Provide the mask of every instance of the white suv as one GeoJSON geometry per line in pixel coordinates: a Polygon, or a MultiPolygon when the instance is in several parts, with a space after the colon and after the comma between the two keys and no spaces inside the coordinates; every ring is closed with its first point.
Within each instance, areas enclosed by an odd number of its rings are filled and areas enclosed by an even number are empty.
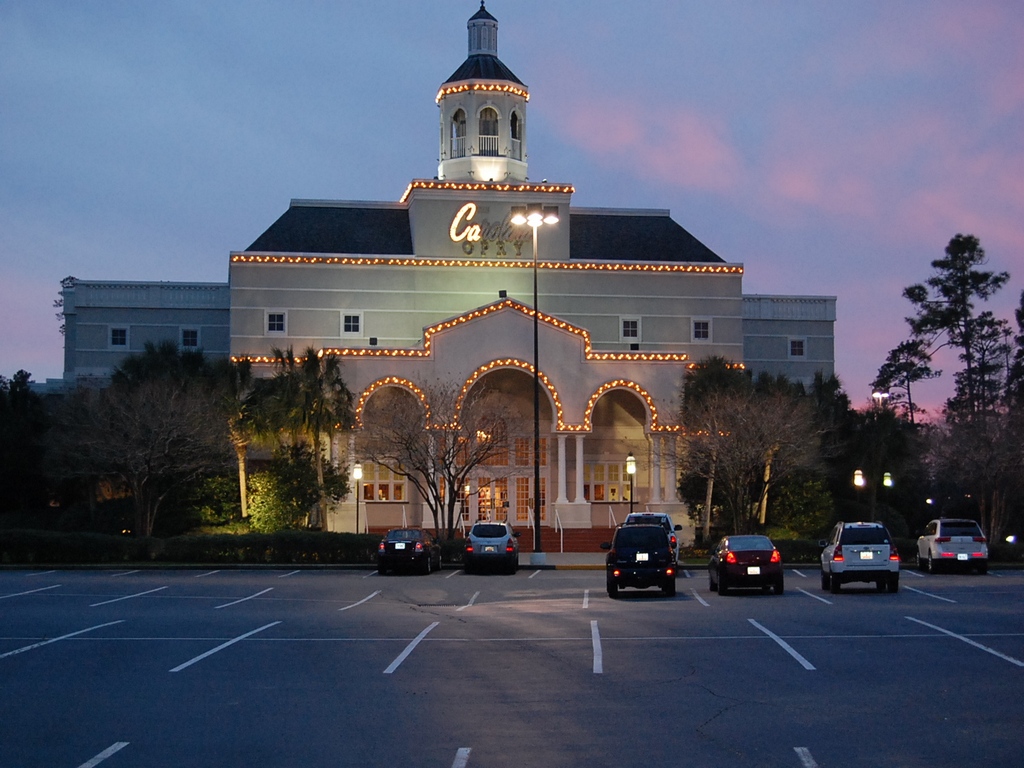
{"type": "Polygon", "coordinates": [[[833,529],[828,540],[819,542],[824,548],[821,554],[821,588],[838,594],[843,583],[856,582],[875,582],[878,591],[898,592],[899,585],[900,562],[898,552],[887,529],[879,522],[839,522],[833,529]]]}
{"type": "Polygon", "coordinates": [[[987,540],[976,521],[968,519],[950,519],[940,518],[929,522],[924,533],[917,541],[917,564],[919,569],[926,569],[931,573],[936,573],[939,568],[945,566],[958,566],[976,570],[981,574],[986,573],[988,568],[988,555],[987,540]]]}

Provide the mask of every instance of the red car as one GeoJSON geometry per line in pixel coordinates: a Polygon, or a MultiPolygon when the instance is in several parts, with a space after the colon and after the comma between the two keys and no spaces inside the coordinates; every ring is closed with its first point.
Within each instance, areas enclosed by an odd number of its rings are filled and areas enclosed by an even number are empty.
{"type": "Polygon", "coordinates": [[[710,590],[726,596],[733,588],[760,588],[765,592],[773,588],[775,594],[780,595],[784,593],[784,575],[781,554],[766,535],[737,535],[723,538],[711,552],[708,568],[710,590]]]}

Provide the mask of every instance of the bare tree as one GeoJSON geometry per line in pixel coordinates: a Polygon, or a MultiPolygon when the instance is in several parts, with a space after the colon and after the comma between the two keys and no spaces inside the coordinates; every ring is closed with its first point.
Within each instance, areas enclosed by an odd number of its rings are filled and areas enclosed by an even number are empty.
{"type": "Polygon", "coordinates": [[[500,393],[478,385],[463,396],[459,387],[449,383],[437,383],[415,394],[405,389],[391,387],[380,390],[369,399],[362,415],[363,427],[357,438],[360,455],[408,480],[419,493],[433,516],[435,533],[449,539],[454,538],[460,490],[478,467],[487,466],[489,470],[510,466],[509,456],[522,429],[522,418],[500,393]]]}

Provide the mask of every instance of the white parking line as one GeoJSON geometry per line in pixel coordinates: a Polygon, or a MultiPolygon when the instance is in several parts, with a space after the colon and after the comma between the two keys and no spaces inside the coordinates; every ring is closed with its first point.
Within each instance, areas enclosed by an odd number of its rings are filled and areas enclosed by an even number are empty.
{"type": "Polygon", "coordinates": [[[57,572],[54,570],[50,570],[41,572],[36,572],[25,574],[27,578],[28,577],[51,574],[57,572]]]}
{"type": "Polygon", "coordinates": [[[905,585],[905,589],[913,592],[933,598],[938,600],[947,602],[952,603],[958,602],[955,600],[943,597],[911,587],[905,585]]]}
{"type": "Polygon", "coordinates": [[[790,569],[791,573],[793,573],[802,578],[808,578],[808,576],[801,571],[797,569],[790,569]]]}
{"type": "Polygon", "coordinates": [[[384,670],[384,674],[392,674],[411,653],[415,648],[426,636],[432,630],[439,625],[439,622],[433,622],[418,635],[388,667],[384,670]]]}
{"type": "Polygon", "coordinates": [[[461,568],[460,570],[453,571],[452,573],[445,577],[445,579],[449,579],[456,575],[462,572],[461,568]]]}
{"type": "Polygon", "coordinates": [[[34,589],[17,593],[14,593],[0,596],[0,599],[4,599],[30,594],[35,593],[52,589],[59,587],[63,585],[58,584],[46,587],[34,589]]]}
{"type": "Polygon", "coordinates": [[[300,572],[299,570],[294,570],[288,573],[279,575],[278,578],[285,578],[300,572]]]}
{"type": "Polygon", "coordinates": [[[215,570],[204,573],[194,575],[194,578],[198,578],[218,573],[221,572],[218,570],[215,570]]]}
{"type": "Polygon", "coordinates": [[[753,619],[747,619],[751,624],[767,635],[783,648],[788,653],[802,665],[806,670],[813,671],[815,667],[787,643],[779,637],[753,619]]]}
{"type": "Polygon", "coordinates": [[[473,605],[476,599],[479,595],[481,591],[476,591],[467,604],[456,609],[458,613],[473,605]]]}
{"type": "Polygon", "coordinates": [[[710,604],[706,601],[699,595],[695,589],[690,590],[694,596],[702,605],[706,607],[710,607],[710,604]]]}
{"type": "Polygon", "coordinates": [[[692,578],[690,573],[689,570],[684,570],[683,573],[684,577],[688,579],[692,578]]]}
{"type": "Polygon", "coordinates": [[[901,573],[906,574],[913,576],[917,578],[925,578],[924,574],[918,572],[914,570],[905,569],[901,569],[901,573]]]}
{"type": "Polygon", "coordinates": [[[539,570],[534,571],[528,578],[531,579],[541,573],[541,570],[537,569],[539,570]]]}
{"type": "Polygon", "coordinates": [[[253,599],[267,592],[272,591],[273,588],[268,588],[259,592],[244,598],[237,600],[221,605],[216,606],[215,609],[225,608],[245,601],[253,599]]]}
{"type": "Polygon", "coordinates": [[[588,588],[584,593],[582,608],[584,609],[588,608],[590,591],[588,588]]]}
{"type": "Polygon", "coordinates": [[[797,592],[798,591],[806,595],[829,605],[833,604],[831,600],[826,599],[801,588],[798,588],[797,592]]]}
{"type": "Polygon", "coordinates": [[[451,768],[466,768],[471,750],[471,748],[464,747],[457,750],[456,757],[452,764],[451,768]]]}
{"type": "Polygon", "coordinates": [[[1004,577],[1003,576],[1003,574],[993,571],[987,571],[988,575],[1000,578],[1004,577]]]}
{"type": "Polygon", "coordinates": [[[365,576],[361,577],[364,579],[379,575],[377,570],[373,570],[365,576]]]}
{"type": "Polygon", "coordinates": [[[591,621],[591,631],[593,650],[593,674],[603,674],[603,655],[598,627],[598,621],[591,621]]]}
{"type": "Polygon", "coordinates": [[[111,577],[116,577],[128,575],[138,573],[139,569],[134,570],[130,570],[130,571],[111,574],[111,577]]]}
{"type": "Polygon", "coordinates": [[[116,624],[123,623],[124,620],[118,620],[98,625],[82,630],[66,634],[58,637],[52,638],[27,646],[4,653],[0,655],[0,659],[15,655],[47,645],[56,642],[102,628],[116,624]]]}
{"type": "Polygon", "coordinates": [[[1010,656],[1001,653],[966,637],[950,631],[936,625],[928,623],[912,617],[908,616],[904,618],[930,628],[966,643],[975,647],[1005,660],[1019,667],[1024,667],[1024,662],[1010,656]]]}
{"type": "Polygon", "coordinates": [[[799,758],[803,767],[804,768],[818,768],[818,765],[811,755],[809,749],[805,747],[794,747],[794,750],[799,758]]]}
{"type": "Polygon", "coordinates": [[[128,746],[129,742],[116,742],[105,750],[94,757],[85,763],[78,767],[80,768],[93,768],[106,759],[127,746],[128,746]]]}
{"type": "Polygon", "coordinates": [[[274,626],[282,622],[276,621],[251,631],[232,639],[170,670],[173,673],[180,671],[240,641],[274,626]]]}
{"type": "Polygon", "coordinates": [[[92,604],[88,607],[96,607],[112,603],[130,599],[167,589],[167,586],[161,587],[112,599],[92,604]]]}
{"type": "Polygon", "coordinates": [[[377,590],[368,596],[350,605],[337,609],[340,611],[344,611],[358,606],[363,604],[367,602],[377,595],[381,593],[381,590],[377,590]]]}

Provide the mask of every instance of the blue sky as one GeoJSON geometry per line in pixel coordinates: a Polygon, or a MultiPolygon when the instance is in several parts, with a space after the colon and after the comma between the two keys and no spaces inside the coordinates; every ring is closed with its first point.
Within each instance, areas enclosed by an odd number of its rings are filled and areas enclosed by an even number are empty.
{"type": "MultiPolygon", "coordinates": [[[[1018,0],[859,0],[840,4],[795,0],[737,2],[490,0],[487,8],[499,21],[499,56],[529,87],[530,176],[575,185],[574,205],[662,208],[727,261],[745,264],[744,292],[837,296],[837,371],[856,404],[869,400],[869,384],[887,352],[907,335],[902,287],[925,280],[949,239],[959,231],[979,236],[993,270],[1008,270],[1012,281],[987,307],[1010,320],[1024,284],[1024,7],[1018,0]]],[[[390,0],[386,3],[243,0],[201,1],[3,0],[0,17],[0,375],[26,369],[38,380],[62,375],[62,341],[52,305],[65,275],[88,279],[227,281],[228,254],[249,244],[297,198],[397,200],[411,179],[436,175],[438,87],[466,57],[466,21],[479,7],[475,0],[390,0]]],[[[921,392],[934,405],[951,393],[953,362],[939,362],[948,373],[921,392]]]]}

